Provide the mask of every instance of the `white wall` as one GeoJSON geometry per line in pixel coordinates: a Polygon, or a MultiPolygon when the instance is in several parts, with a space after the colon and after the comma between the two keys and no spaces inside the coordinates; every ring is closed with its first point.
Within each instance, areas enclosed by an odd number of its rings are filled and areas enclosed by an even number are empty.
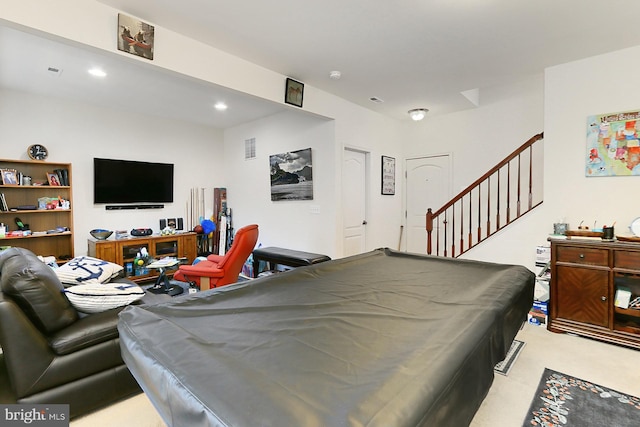
{"type": "Polygon", "coordinates": [[[638,200],[638,189],[640,185],[640,176],[585,178],[587,116],[592,115],[640,109],[640,102],[637,95],[640,90],[640,76],[636,70],[640,63],[640,46],[550,68],[546,72],[545,84],[546,88],[545,114],[547,149],[545,154],[546,174],[545,189],[549,224],[564,217],[574,230],[582,220],[591,227],[595,221],[601,226],[616,221],[616,234],[629,233],[628,226],[640,213],[640,204],[638,200]]]}
{"type": "MultiPolygon", "coordinates": [[[[342,165],[345,147],[362,151],[368,154],[367,174],[366,227],[366,250],[384,247],[397,249],[402,221],[402,212],[403,189],[402,185],[403,173],[402,166],[403,148],[402,123],[342,100],[333,103],[334,117],[336,117],[336,157],[338,165],[335,170],[337,186],[335,192],[337,212],[338,235],[342,237],[342,206],[340,189],[342,185],[342,165]],[[396,158],[396,195],[381,195],[381,155],[396,158]]],[[[342,238],[337,242],[341,254],[342,252],[342,238]]]]}
{"type": "MultiPolygon", "coordinates": [[[[342,256],[341,173],[344,145],[369,153],[367,200],[367,250],[385,246],[396,247],[399,236],[402,190],[398,183],[396,196],[381,196],[380,191],[380,159],[383,154],[401,158],[401,145],[397,136],[398,127],[393,121],[336,98],[333,101],[338,119],[334,120],[298,112],[283,113],[230,129],[225,131],[225,158],[229,206],[233,209],[235,228],[254,222],[260,225],[260,242],[265,246],[280,246],[329,255],[333,258],[342,256]],[[312,147],[314,179],[314,199],[310,201],[271,201],[269,182],[269,156],[274,154],[312,147]],[[256,138],[256,159],[244,161],[244,140],[256,138]],[[340,144],[337,139],[350,142],[340,144]]],[[[397,178],[400,183],[401,171],[397,170],[397,178]]]]}
{"type": "Polygon", "coordinates": [[[517,83],[491,88],[483,89],[480,93],[480,106],[456,113],[439,116],[428,117],[422,122],[409,123],[405,125],[406,137],[404,148],[406,158],[420,155],[450,153],[452,156],[454,172],[452,186],[453,196],[465,188],[492,167],[531,137],[543,131],[543,75],[538,75],[517,83]]]}
{"type": "MultiPolygon", "coordinates": [[[[423,122],[411,123],[406,126],[404,149],[406,158],[427,155],[449,153],[452,157],[452,196],[457,194],[530,138],[544,130],[543,75],[538,75],[517,83],[483,89],[480,93],[480,107],[442,116],[429,117],[423,122]]],[[[534,270],[535,258],[535,246],[546,240],[548,232],[528,226],[540,212],[538,207],[537,212],[531,212],[512,225],[463,255],[462,257],[487,261],[521,264],[534,270]]],[[[545,138],[545,148],[549,141],[545,138]]]]}
{"type": "Polygon", "coordinates": [[[335,160],[332,148],[334,139],[334,122],[304,114],[285,112],[225,131],[225,156],[228,206],[232,209],[235,229],[254,222],[259,225],[259,242],[264,246],[278,246],[335,256],[335,217],[333,195],[336,186],[334,172],[335,160]],[[313,200],[285,201],[271,201],[269,156],[308,148],[312,149],[313,183],[313,200]],[[256,158],[245,161],[244,140],[256,138],[256,158]]]}
{"type": "Polygon", "coordinates": [[[587,117],[591,115],[640,109],[636,94],[640,89],[640,75],[633,70],[640,64],[640,46],[548,68],[545,73],[544,90],[544,112],[545,152],[544,204],[521,222],[504,231],[469,253],[469,257],[483,260],[519,263],[534,269],[533,247],[537,245],[548,245],[547,238],[552,231],[554,222],[567,221],[572,229],[576,229],[581,221],[590,226],[595,222],[600,225],[615,223],[616,234],[630,234],[628,227],[632,220],[639,216],[640,208],[637,198],[640,176],[589,178],[585,176],[587,117]]]}
{"type": "MultiPolygon", "coordinates": [[[[142,227],[159,231],[159,218],[186,217],[186,205],[192,187],[205,187],[207,195],[212,195],[212,188],[226,185],[223,154],[224,148],[222,132],[215,129],[183,122],[141,115],[137,115],[135,121],[126,112],[6,90],[0,90],[0,134],[1,158],[28,160],[26,149],[30,144],[39,143],[49,148],[49,161],[72,163],[73,182],[74,243],[76,255],[86,254],[90,229],[100,228],[129,230],[142,227]],[[93,205],[93,157],[98,157],[174,163],[174,203],[167,203],[163,209],[142,210],[106,211],[103,205],[93,205]]],[[[145,191],[132,185],[131,191],[145,191]]]]}

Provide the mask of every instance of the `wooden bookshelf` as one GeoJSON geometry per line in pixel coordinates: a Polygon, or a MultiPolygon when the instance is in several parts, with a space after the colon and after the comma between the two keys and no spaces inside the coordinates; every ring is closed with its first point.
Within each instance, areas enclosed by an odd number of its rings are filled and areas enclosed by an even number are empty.
{"type": "Polygon", "coordinates": [[[0,247],[13,246],[26,248],[38,255],[47,256],[54,256],[61,262],[74,256],[73,235],[72,165],[69,163],[61,163],[45,161],[16,160],[0,159],[0,169],[16,170],[18,174],[31,177],[31,185],[0,185],[0,192],[4,195],[9,211],[0,211],[0,221],[9,227],[9,231],[17,231],[16,218],[29,225],[30,235],[26,236],[10,236],[0,239],[0,247]],[[57,169],[67,169],[68,181],[69,185],[54,186],[48,185],[47,174],[52,173],[57,169]],[[69,200],[70,209],[47,209],[43,207],[39,208],[38,200],[44,198],[69,200]],[[58,227],[65,228],[69,231],[57,232],[58,227]],[[28,205],[36,208],[27,209],[28,205]]]}

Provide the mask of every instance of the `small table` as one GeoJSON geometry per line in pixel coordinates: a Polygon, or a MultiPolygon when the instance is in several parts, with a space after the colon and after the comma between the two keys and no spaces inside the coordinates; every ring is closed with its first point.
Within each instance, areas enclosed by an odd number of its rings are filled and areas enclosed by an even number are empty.
{"type": "Polygon", "coordinates": [[[311,265],[331,260],[330,256],[319,254],[299,251],[276,247],[269,247],[256,249],[252,252],[253,258],[253,276],[258,278],[259,261],[265,261],[269,263],[271,268],[275,265],[283,265],[293,267],[298,267],[307,265],[311,265]]]}
{"type": "Polygon", "coordinates": [[[154,285],[146,289],[149,291],[156,294],[167,294],[171,296],[179,295],[184,291],[182,287],[178,285],[171,285],[170,281],[165,272],[166,269],[178,265],[180,261],[174,258],[162,258],[164,259],[157,260],[147,265],[146,267],[152,269],[158,269],[159,275],[154,285]]]}

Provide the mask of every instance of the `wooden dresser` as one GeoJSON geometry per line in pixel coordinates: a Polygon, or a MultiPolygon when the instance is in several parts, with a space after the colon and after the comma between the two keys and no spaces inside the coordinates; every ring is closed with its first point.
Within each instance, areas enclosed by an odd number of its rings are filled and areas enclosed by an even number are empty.
{"type": "Polygon", "coordinates": [[[640,310],[619,308],[613,304],[617,288],[621,286],[630,290],[634,296],[640,296],[640,243],[609,242],[574,239],[568,240],[551,239],[551,273],[548,330],[555,332],[567,332],[633,348],[640,349],[640,310]]]}

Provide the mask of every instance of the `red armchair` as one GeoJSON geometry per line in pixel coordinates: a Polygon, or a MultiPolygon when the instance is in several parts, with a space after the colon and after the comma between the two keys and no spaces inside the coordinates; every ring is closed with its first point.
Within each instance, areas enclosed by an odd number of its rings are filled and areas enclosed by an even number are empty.
{"type": "Polygon", "coordinates": [[[253,224],[241,228],[236,231],[233,242],[230,249],[224,256],[214,255],[209,255],[206,260],[201,261],[194,265],[181,265],[173,277],[176,280],[188,282],[195,282],[203,290],[218,287],[237,282],[238,277],[245,262],[255,247],[258,237],[258,225],[253,224]]]}

